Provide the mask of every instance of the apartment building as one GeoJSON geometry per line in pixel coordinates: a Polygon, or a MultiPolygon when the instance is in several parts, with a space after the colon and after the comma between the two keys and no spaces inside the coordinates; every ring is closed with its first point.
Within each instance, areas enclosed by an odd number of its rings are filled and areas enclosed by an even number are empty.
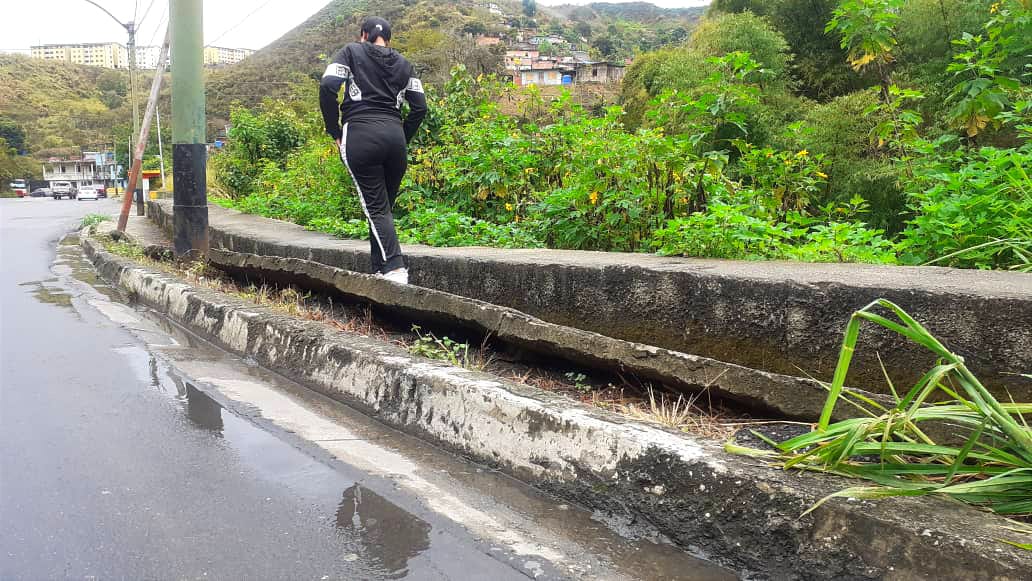
{"type": "Polygon", "coordinates": [[[128,52],[125,46],[117,43],[81,43],[77,44],[54,44],[31,46],[31,57],[47,60],[63,61],[81,65],[96,66],[112,69],[121,69],[128,68],[128,52]]]}
{"type": "Polygon", "coordinates": [[[255,52],[249,49],[240,49],[217,47],[204,47],[204,65],[213,67],[234,64],[239,62],[255,52]]]}
{"type": "MultiPolygon", "coordinates": [[[[158,68],[161,46],[138,46],[136,49],[136,62],[137,68],[145,70],[154,70],[158,68]]],[[[166,57],[166,68],[167,70],[170,58],[166,57]]]]}

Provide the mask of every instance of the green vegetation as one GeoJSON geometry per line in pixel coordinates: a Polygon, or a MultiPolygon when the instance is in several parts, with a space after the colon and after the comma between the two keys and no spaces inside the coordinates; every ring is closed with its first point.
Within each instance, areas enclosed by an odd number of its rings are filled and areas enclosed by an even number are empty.
{"type": "Polygon", "coordinates": [[[895,496],[945,495],[1004,514],[1019,515],[1032,514],[1032,431],[1024,415],[1032,412],[1032,403],[1000,403],[965,366],[963,358],[951,352],[903,310],[887,300],[879,300],[856,312],[848,324],[826,405],[815,430],[779,444],[756,434],[778,450],[777,454],[728,446],[731,451],[775,458],[786,468],[821,471],[871,481],[871,486],[850,487],[828,496],[810,510],[833,497],[876,498],[895,496]],[[887,409],[844,388],[862,322],[873,323],[901,335],[933,352],[940,362],[901,396],[887,376],[896,405],[887,409]],[[867,417],[828,423],[835,406],[841,402],[858,407],[867,417]],[[948,427],[948,441],[935,441],[929,434],[948,427]],[[895,320],[874,312],[879,306],[895,316],[895,320]]]}
{"type": "MultiPolygon", "coordinates": [[[[128,74],[124,71],[35,59],[20,55],[0,54],[0,189],[5,189],[10,178],[42,179],[42,166],[40,160],[50,157],[78,157],[82,151],[99,151],[116,147],[119,163],[128,168],[128,146],[131,129],[131,108],[128,97],[128,74]]],[[[151,139],[145,158],[145,167],[155,164],[158,152],[156,128],[152,128],[151,139]]],[[[159,98],[159,109],[165,120],[171,116],[168,83],[159,98]]],[[[153,73],[140,73],[140,87],[149,87],[153,73]]],[[[162,130],[167,144],[170,138],[170,126],[166,123],[162,130]]],[[[146,90],[142,90],[140,98],[146,100],[146,90]]]]}
{"type": "MultiPolygon", "coordinates": [[[[442,246],[477,245],[645,252],[702,257],[944,265],[970,268],[1032,270],[1032,183],[1026,169],[1032,166],[1032,76],[1023,57],[1032,54],[1032,9],[1023,0],[970,4],[941,0],[848,0],[824,3],[828,19],[813,30],[798,28],[804,5],[793,0],[763,4],[743,0],[718,3],[684,45],[639,55],[624,80],[621,106],[585,110],[567,93],[547,100],[534,88],[517,89],[458,64],[444,82],[431,86],[431,116],[412,147],[410,168],[396,214],[401,241],[442,246]],[[818,74],[811,68],[829,52],[842,62],[818,74]]],[[[367,235],[358,200],[316,113],[314,83],[294,88],[290,98],[233,110],[229,148],[212,159],[212,182],[225,205],[346,237],[367,235]]],[[[412,19],[429,5],[414,1],[403,14],[412,19]]]]}
{"type": "Polygon", "coordinates": [[[91,233],[95,232],[96,226],[103,222],[112,220],[111,216],[102,214],[88,214],[82,218],[78,229],[81,230],[89,227],[91,233]]]}
{"type": "MultiPolygon", "coordinates": [[[[322,75],[328,57],[347,42],[353,40],[363,18],[372,13],[391,20],[394,32],[393,45],[415,63],[424,83],[442,85],[448,81],[453,66],[462,65],[472,76],[502,73],[504,46],[483,47],[474,43],[473,35],[486,34],[514,36],[521,29],[556,35],[599,58],[621,59],[684,40],[702,9],[665,10],[646,3],[623,4],[596,4],[552,8],[515,0],[496,1],[504,15],[491,14],[486,3],[475,0],[333,0],[302,24],[239,64],[212,72],[207,81],[207,103],[209,114],[209,132],[214,134],[228,122],[233,102],[249,107],[259,106],[266,97],[290,98],[299,86],[307,86],[322,75]]],[[[551,47],[554,54],[562,54],[571,49],[569,44],[551,47]]]]}
{"type": "Polygon", "coordinates": [[[444,361],[458,367],[462,367],[480,372],[491,362],[484,354],[484,349],[472,350],[468,342],[458,342],[446,336],[439,338],[430,331],[424,331],[419,325],[413,325],[411,331],[416,337],[407,348],[411,354],[427,358],[444,361]]]}

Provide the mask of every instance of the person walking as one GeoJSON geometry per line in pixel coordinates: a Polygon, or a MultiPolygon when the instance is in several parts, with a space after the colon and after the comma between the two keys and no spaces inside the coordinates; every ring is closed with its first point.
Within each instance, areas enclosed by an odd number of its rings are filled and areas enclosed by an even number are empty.
{"type": "Polygon", "coordinates": [[[363,210],[369,223],[372,271],[386,279],[403,284],[408,284],[408,272],[395,229],[392,211],[407,167],[407,145],[416,134],[427,112],[427,105],[422,83],[415,75],[411,64],[400,54],[390,47],[391,27],[387,20],[371,16],[362,23],[360,42],[349,43],[335,54],[322,77],[320,88],[320,104],[326,131],[337,143],[341,159],[355,184],[363,210]],[[408,102],[410,112],[402,118],[402,104],[408,102]],[[343,100],[338,99],[342,85],[345,89],[343,100]]]}

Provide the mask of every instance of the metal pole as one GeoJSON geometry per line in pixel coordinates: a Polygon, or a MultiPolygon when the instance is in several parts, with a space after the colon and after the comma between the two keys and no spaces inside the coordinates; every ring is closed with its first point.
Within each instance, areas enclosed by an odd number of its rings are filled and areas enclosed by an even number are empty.
{"type": "Polygon", "coordinates": [[[208,213],[206,193],[206,117],[203,75],[203,0],[170,0],[169,20],[172,33],[173,192],[173,236],[174,252],[177,257],[199,258],[205,256],[209,250],[208,227],[208,213]]]}
{"type": "MultiPolygon", "coordinates": [[[[146,149],[151,121],[157,102],[164,70],[163,60],[155,73],[140,134],[136,144],[135,153],[129,177],[129,183],[127,187],[127,194],[123,200],[122,210],[117,227],[119,231],[124,231],[127,224],[129,211],[131,207],[132,198],[130,192],[135,192],[139,179],[142,163],[142,158],[146,149]]],[[[160,54],[163,59],[167,58],[171,31],[167,30],[160,54]]]]}

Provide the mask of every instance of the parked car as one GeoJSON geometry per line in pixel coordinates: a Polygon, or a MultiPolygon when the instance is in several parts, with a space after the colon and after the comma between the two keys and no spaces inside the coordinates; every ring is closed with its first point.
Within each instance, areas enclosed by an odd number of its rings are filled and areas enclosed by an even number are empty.
{"type": "Polygon", "coordinates": [[[17,179],[9,184],[11,188],[17,197],[21,198],[26,197],[29,193],[29,189],[28,185],[26,181],[22,179],[17,179]]]}
{"type": "Polygon", "coordinates": [[[37,188],[30,193],[30,197],[48,197],[52,195],[52,192],[50,188],[37,188]]]}
{"type": "Polygon", "coordinates": [[[90,200],[97,201],[99,197],[96,187],[92,186],[83,186],[78,189],[78,191],[76,195],[76,199],[80,201],[85,200],[90,200]]]}
{"type": "Polygon", "coordinates": [[[56,200],[64,198],[73,199],[76,194],[75,190],[70,182],[66,181],[56,181],[52,183],[52,190],[53,198],[56,200]]]}
{"type": "Polygon", "coordinates": [[[100,186],[95,186],[97,190],[98,195],[100,198],[104,198],[106,199],[108,197],[107,192],[107,188],[102,185],[98,185],[100,186]]]}

